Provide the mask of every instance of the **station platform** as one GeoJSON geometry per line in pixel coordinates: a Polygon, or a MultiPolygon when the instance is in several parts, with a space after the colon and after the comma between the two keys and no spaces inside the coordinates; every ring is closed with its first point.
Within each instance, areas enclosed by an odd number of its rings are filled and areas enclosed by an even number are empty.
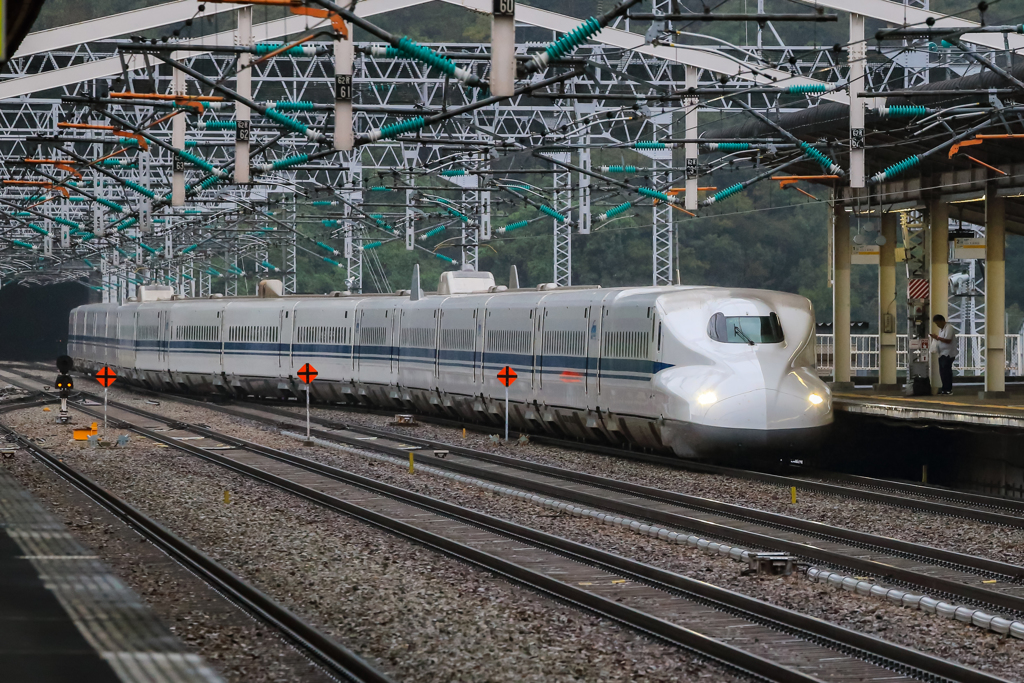
{"type": "Polygon", "coordinates": [[[870,388],[858,388],[833,393],[834,410],[854,414],[902,420],[965,426],[1018,429],[1024,430],[1024,385],[1006,385],[1008,397],[997,399],[979,398],[980,385],[954,385],[953,395],[907,396],[894,392],[879,392],[870,388]]]}
{"type": "Polygon", "coordinates": [[[79,683],[191,681],[210,683],[223,681],[200,657],[187,651],[183,643],[155,616],[133,591],[112,574],[94,554],[75,540],[63,525],[2,468],[0,472],[0,677],[6,683],[79,683]]]}

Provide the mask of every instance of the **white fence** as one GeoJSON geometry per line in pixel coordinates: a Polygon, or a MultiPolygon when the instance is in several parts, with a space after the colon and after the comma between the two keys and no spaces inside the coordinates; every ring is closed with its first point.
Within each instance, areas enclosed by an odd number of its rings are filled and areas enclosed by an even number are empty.
{"type": "MultiPolygon", "coordinates": [[[[954,374],[962,376],[984,376],[984,357],[985,335],[958,335],[959,352],[954,365],[954,374]]],[[[879,335],[851,334],[851,373],[855,375],[862,374],[877,374],[879,370],[879,335]]],[[[1024,363],[1024,348],[1021,347],[1021,334],[1006,334],[1005,339],[1006,365],[1005,375],[1020,376],[1024,363]]],[[[817,334],[816,339],[817,370],[820,375],[829,375],[833,372],[834,334],[817,334]]],[[[897,335],[897,370],[907,370],[907,335],[897,335]]]]}

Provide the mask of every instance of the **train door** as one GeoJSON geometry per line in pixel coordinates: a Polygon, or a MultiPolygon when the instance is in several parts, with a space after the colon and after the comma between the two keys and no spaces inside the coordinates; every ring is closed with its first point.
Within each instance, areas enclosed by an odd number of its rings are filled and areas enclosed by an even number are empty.
{"type": "Polygon", "coordinates": [[[391,324],[392,330],[390,344],[391,354],[390,352],[391,361],[390,370],[393,384],[398,384],[398,376],[401,360],[400,361],[401,351],[401,332],[404,313],[403,309],[397,307],[392,309],[391,324]]]}
{"type": "Polygon", "coordinates": [[[603,306],[599,303],[594,303],[587,308],[588,325],[587,340],[586,383],[586,389],[588,408],[593,409],[596,405],[600,385],[599,381],[601,341],[601,323],[603,312],[603,306]]]}
{"type": "Polygon", "coordinates": [[[476,308],[474,313],[476,325],[475,324],[474,377],[474,381],[480,385],[486,385],[487,381],[487,377],[485,377],[484,356],[486,327],[486,306],[481,306],[476,308]]]}
{"type": "Polygon", "coordinates": [[[533,312],[533,371],[534,387],[538,390],[543,389],[543,364],[542,350],[544,309],[542,303],[538,303],[533,312]]]}

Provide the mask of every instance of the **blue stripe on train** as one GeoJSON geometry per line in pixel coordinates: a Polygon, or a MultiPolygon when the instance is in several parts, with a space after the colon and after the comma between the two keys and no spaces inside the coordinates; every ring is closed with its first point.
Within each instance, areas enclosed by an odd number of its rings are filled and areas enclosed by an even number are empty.
{"type": "MultiPolygon", "coordinates": [[[[368,362],[390,363],[394,361],[431,366],[436,363],[441,366],[469,370],[482,366],[483,371],[492,370],[496,372],[506,365],[521,368],[521,372],[536,371],[544,375],[560,375],[567,371],[576,372],[583,377],[645,381],[662,370],[672,367],[672,364],[648,360],[567,356],[538,356],[539,366],[534,367],[532,354],[446,350],[412,347],[398,347],[379,345],[319,344],[291,344],[291,356],[298,355],[343,360],[352,359],[353,349],[357,360],[368,362]]],[[[221,354],[221,341],[173,341],[168,343],[154,340],[135,340],[135,350],[198,354],[221,354]]],[[[289,344],[276,342],[223,342],[224,355],[244,355],[279,356],[289,354],[289,344]]],[[[69,343],[118,348],[132,348],[131,343],[121,344],[104,337],[84,335],[69,335],[69,343]]]]}

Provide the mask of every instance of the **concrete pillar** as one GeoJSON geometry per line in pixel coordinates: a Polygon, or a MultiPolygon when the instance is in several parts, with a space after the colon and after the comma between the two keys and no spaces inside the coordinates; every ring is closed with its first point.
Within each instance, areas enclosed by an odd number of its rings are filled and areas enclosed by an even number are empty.
{"type": "MultiPolygon", "coordinates": [[[[685,188],[684,207],[690,211],[696,211],[698,206],[698,158],[699,150],[697,142],[689,142],[684,144],[685,167],[685,188]]],[[[686,139],[696,139],[698,134],[698,107],[699,99],[695,97],[684,100],[684,115],[685,135],[686,139]]],[[[685,65],[685,85],[687,89],[698,87],[698,70],[696,66],[685,65]]]]}
{"type": "Polygon", "coordinates": [[[836,192],[834,196],[832,228],[833,232],[833,289],[834,377],[833,388],[839,390],[852,389],[851,374],[851,345],[850,330],[851,312],[850,289],[851,259],[850,225],[849,216],[836,192]]]}
{"type": "Polygon", "coordinates": [[[865,33],[865,16],[850,13],[849,50],[849,72],[848,79],[850,102],[849,130],[850,138],[850,165],[849,174],[850,188],[865,188],[865,160],[864,139],[865,117],[865,100],[858,95],[865,90],[865,70],[867,59],[867,44],[864,39],[865,33]]]}
{"type": "Polygon", "coordinates": [[[985,391],[981,393],[981,398],[1002,398],[1006,396],[1005,386],[1005,198],[996,195],[996,187],[990,183],[986,195],[986,276],[985,309],[986,345],[985,354],[985,391]]]}
{"type": "MultiPolygon", "coordinates": [[[[183,206],[185,202],[185,179],[184,160],[175,155],[172,162],[172,206],[183,206]]],[[[186,120],[187,116],[183,110],[171,119],[172,136],[172,146],[179,150],[184,150],[185,146],[186,120]]],[[[185,95],[185,80],[184,73],[174,68],[172,78],[172,92],[176,95],[185,95]]],[[[180,56],[175,53],[171,56],[177,60],[180,56]]]]}
{"type": "Polygon", "coordinates": [[[495,0],[493,4],[490,85],[491,95],[501,97],[511,97],[514,91],[516,71],[515,48],[515,0],[495,0]]]}
{"type": "MultiPolygon", "coordinates": [[[[235,101],[235,117],[236,121],[234,183],[247,184],[250,180],[250,160],[251,112],[248,106],[235,101]]],[[[239,53],[236,76],[236,91],[247,100],[251,98],[252,89],[251,85],[252,73],[251,65],[253,58],[251,53],[239,53]]],[[[239,46],[253,47],[252,14],[252,6],[243,6],[237,10],[237,40],[239,46]]]]}
{"type": "Polygon", "coordinates": [[[879,299],[880,369],[878,389],[895,389],[897,385],[897,334],[896,313],[897,309],[895,248],[897,236],[898,213],[883,213],[881,217],[881,227],[880,234],[885,242],[880,248],[878,295],[879,299]]]}
{"type": "Polygon", "coordinates": [[[352,104],[353,82],[354,46],[354,37],[352,24],[346,22],[347,37],[341,37],[334,41],[334,50],[336,79],[335,88],[335,115],[334,148],[338,150],[352,150],[354,146],[353,113],[352,104]]]}
{"type": "MultiPolygon", "coordinates": [[[[929,234],[928,238],[930,291],[929,300],[929,318],[938,315],[948,318],[948,264],[949,248],[948,239],[949,205],[939,197],[931,200],[929,207],[929,234]]],[[[938,371],[938,354],[929,354],[929,375],[932,392],[936,393],[942,386],[938,371]]],[[[936,333],[937,329],[929,319],[928,328],[931,333],[936,333]]]]}

